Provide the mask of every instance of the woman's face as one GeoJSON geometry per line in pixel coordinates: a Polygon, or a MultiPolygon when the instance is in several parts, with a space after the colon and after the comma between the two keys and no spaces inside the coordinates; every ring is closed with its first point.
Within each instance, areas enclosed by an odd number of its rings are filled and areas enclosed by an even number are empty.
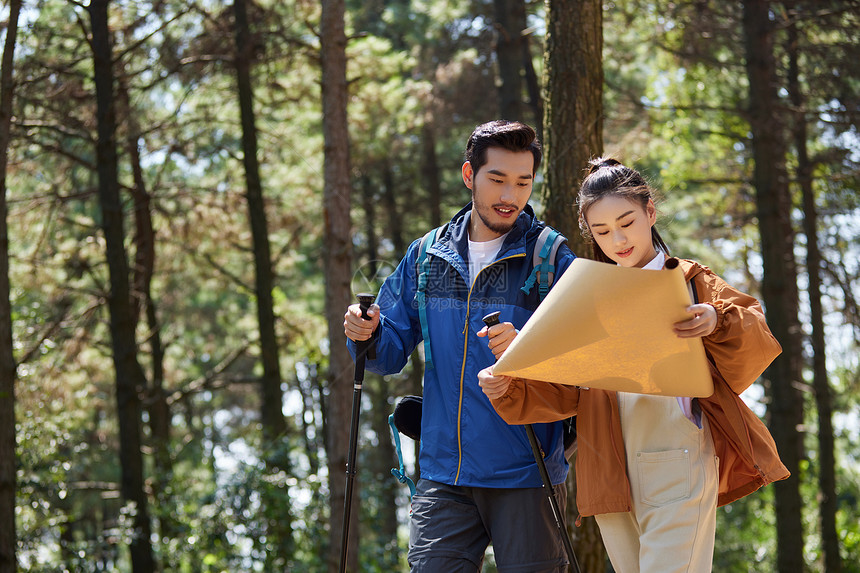
{"type": "Polygon", "coordinates": [[[620,266],[641,268],[651,261],[657,254],[652,242],[651,229],[656,220],[656,209],[651,199],[644,208],[639,202],[619,196],[607,196],[592,204],[585,215],[586,222],[597,244],[606,255],[620,266]]]}

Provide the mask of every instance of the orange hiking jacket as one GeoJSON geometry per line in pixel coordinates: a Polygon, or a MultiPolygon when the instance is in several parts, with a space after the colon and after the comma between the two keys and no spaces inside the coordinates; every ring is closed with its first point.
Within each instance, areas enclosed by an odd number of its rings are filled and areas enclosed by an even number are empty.
{"type": "MultiPolygon", "coordinates": [[[[719,461],[719,506],[730,503],[774,481],[787,478],[790,474],[779,458],[775,442],[761,420],[748,408],[739,395],[754,382],[781,351],[781,347],[768,329],[760,304],[756,299],[733,288],[708,268],[693,261],[679,260],[687,281],[692,280],[700,302],[713,304],[718,317],[714,331],[703,340],[715,389],[711,397],[698,399],[703,415],[707,416],[719,461]]],[[[549,422],[577,415],[578,452],[576,463],[577,506],[581,516],[631,511],[631,496],[616,392],[519,379],[514,379],[505,395],[492,402],[498,413],[510,424],[549,422]]]]}

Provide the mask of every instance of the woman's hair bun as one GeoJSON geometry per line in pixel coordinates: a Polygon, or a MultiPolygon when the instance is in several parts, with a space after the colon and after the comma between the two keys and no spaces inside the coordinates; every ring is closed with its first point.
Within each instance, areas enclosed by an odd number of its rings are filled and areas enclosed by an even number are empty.
{"type": "Polygon", "coordinates": [[[621,164],[619,161],[613,158],[603,157],[598,157],[600,158],[595,158],[589,161],[589,175],[604,167],[620,166],[621,164]]]}

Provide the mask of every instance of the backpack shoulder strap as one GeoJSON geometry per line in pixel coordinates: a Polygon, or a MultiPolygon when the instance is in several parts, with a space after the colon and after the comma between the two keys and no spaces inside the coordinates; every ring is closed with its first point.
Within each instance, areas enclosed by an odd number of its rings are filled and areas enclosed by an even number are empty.
{"type": "Polygon", "coordinates": [[[447,224],[430,230],[422,238],[419,247],[418,255],[416,263],[418,268],[418,277],[416,293],[414,299],[418,303],[419,319],[424,343],[425,361],[425,367],[429,369],[433,367],[426,310],[426,301],[427,297],[426,293],[430,272],[430,259],[427,251],[436,241],[439,235],[442,235],[447,224]]]}
{"type": "Polygon", "coordinates": [[[524,293],[529,294],[536,281],[539,289],[539,300],[542,301],[546,296],[554,280],[555,270],[555,262],[558,250],[563,242],[568,239],[552,227],[546,226],[541,232],[536,242],[533,253],[533,271],[521,289],[524,293]]]}
{"type": "Polygon", "coordinates": [[[688,289],[690,293],[692,302],[694,304],[699,304],[699,300],[697,291],[692,277],[687,282],[688,289]]]}

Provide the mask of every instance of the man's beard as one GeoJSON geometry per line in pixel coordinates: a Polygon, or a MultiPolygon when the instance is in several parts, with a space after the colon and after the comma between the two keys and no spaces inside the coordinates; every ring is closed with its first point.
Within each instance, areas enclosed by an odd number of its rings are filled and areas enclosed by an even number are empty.
{"type": "MultiPolygon", "coordinates": [[[[487,206],[486,204],[478,202],[475,197],[474,191],[472,194],[472,200],[476,211],[481,220],[486,227],[495,233],[503,235],[509,232],[516,223],[517,217],[513,217],[510,222],[497,222],[491,221],[485,213],[488,212],[494,212],[493,206],[487,206]]],[[[499,203],[497,206],[512,207],[508,205],[499,203]]]]}

